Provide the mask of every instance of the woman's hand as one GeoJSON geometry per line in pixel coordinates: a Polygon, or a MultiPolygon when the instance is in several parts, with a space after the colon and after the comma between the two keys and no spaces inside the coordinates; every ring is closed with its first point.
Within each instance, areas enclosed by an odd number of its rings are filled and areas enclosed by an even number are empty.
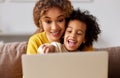
{"type": "Polygon", "coordinates": [[[55,52],[55,46],[53,45],[47,44],[43,44],[38,48],[38,52],[41,54],[44,54],[51,53],[55,52]]]}

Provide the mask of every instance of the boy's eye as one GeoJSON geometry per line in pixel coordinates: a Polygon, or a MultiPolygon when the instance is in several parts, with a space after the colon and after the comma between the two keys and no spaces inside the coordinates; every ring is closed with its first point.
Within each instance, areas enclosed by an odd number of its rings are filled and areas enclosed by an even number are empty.
{"type": "Polygon", "coordinates": [[[83,33],[80,31],[77,32],[78,35],[82,35],[83,33]]]}
{"type": "Polygon", "coordinates": [[[71,33],[73,31],[71,30],[65,30],[69,33],[71,33]]]}
{"type": "Polygon", "coordinates": [[[66,31],[70,33],[73,31],[66,31]]]}
{"type": "Polygon", "coordinates": [[[66,30],[66,32],[71,33],[72,31],[72,29],[68,27],[66,30]]]}

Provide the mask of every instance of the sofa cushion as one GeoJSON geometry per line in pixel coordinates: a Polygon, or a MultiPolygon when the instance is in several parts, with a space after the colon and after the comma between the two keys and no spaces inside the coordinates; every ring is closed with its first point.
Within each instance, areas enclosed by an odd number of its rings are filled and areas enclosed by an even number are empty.
{"type": "Polygon", "coordinates": [[[109,64],[108,69],[108,78],[120,78],[120,46],[117,46],[115,47],[101,48],[95,48],[95,50],[99,51],[100,50],[104,50],[109,52],[109,62],[108,66],[109,64]]]}
{"type": "Polygon", "coordinates": [[[25,53],[26,52],[27,42],[12,42],[10,43],[1,44],[0,47],[0,78],[22,78],[22,70],[21,59],[21,55],[25,53]]]}

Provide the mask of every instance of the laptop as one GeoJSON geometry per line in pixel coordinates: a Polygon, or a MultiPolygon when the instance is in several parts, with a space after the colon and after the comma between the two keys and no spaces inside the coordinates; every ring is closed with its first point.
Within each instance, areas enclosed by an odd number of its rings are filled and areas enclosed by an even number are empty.
{"type": "Polygon", "coordinates": [[[41,54],[35,55],[22,55],[22,62],[23,78],[108,78],[108,52],[104,51],[98,51],[94,52],[79,52],[63,53],[53,53],[45,54],[39,55],[41,54]]]}

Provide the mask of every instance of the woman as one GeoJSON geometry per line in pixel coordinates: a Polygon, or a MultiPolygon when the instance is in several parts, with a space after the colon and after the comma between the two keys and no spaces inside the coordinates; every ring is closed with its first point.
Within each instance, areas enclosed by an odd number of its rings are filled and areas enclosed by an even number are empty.
{"type": "MultiPolygon", "coordinates": [[[[61,38],[64,32],[66,27],[65,26],[66,20],[65,20],[68,16],[69,18],[69,16],[73,10],[73,8],[70,1],[68,0],[39,0],[35,5],[33,12],[34,21],[37,27],[40,29],[40,33],[34,34],[34,35],[30,37],[28,44],[27,50],[27,54],[36,54],[38,53],[37,50],[41,44],[48,43],[50,43],[54,41],[59,42],[60,42],[60,38],[61,38]]],[[[87,46],[87,50],[91,50],[92,48],[92,46],[88,47],[87,46]]]]}

